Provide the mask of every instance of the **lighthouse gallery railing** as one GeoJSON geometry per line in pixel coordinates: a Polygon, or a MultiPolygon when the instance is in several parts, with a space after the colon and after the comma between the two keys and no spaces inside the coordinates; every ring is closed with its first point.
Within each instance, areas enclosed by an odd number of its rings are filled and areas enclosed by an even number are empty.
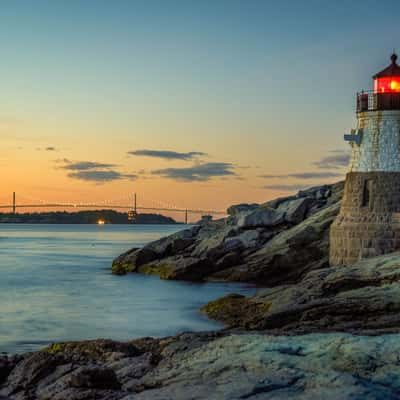
{"type": "Polygon", "coordinates": [[[400,92],[381,93],[377,93],[373,91],[362,91],[357,94],[357,99],[356,108],[357,112],[373,111],[388,110],[400,110],[400,92]]]}

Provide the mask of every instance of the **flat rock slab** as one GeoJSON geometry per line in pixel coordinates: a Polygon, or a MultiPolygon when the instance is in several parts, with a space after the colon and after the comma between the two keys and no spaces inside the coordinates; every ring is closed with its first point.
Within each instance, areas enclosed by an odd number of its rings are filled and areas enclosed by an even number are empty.
{"type": "Polygon", "coordinates": [[[397,399],[400,393],[400,367],[397,360],[400,355],[400,343],[398,335],[375,337],[361,337],[342,334],[315,334],[293,337],[282,336],[250,335],[233,335],[213,341],[199,348],[178,354],[172,359],[162,361],[156,369],[144,379],[145,384],[157,387],[138,394],[128,396],[123,400],[183,400],[190,399],[195,400],[208,399],[212,400],[261,399],[300,399],[304,400],[325,399],[397,399]]]}
{"type": "MultiPolygon", "coordinates": [[[[274,336],[261,333],[209,333],[184,334],[164,339],[143,339],[135,341],[143,355],[133,357],[127,353],[114,353],[110,347],[94,360],[86,357],[71,363],[75,356],[65,352],[66,347],[53,347],[43,352],[34,353],[19,362],[11,374],[0,395],[1,400],[161,400],[232,400],[289,399],[310,400],[399,399],[400,392],[400,335],[362,336],[341,333],[313,334],[294,336],[274,336]],[[16,374],[20,378],[16,386],[16,374]]],[[[97,342],[81,342],[78,347],[81,351],[97,342]]],[[[115,341],[115,348],[123,346],[115,341]]]]}

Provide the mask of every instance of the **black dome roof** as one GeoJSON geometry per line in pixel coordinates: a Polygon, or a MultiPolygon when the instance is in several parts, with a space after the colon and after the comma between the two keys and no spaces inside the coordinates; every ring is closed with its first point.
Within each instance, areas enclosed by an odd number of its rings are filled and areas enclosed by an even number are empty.
{"type": "Polygon", "coordinates": [[[397,58],[398,58],[396,53],[391,54],[391,60],[393,62],[389,66],[373,76],[373,79],[384,77],[399,76],[400,76],[400,67],[397,63],[397,58]]]}

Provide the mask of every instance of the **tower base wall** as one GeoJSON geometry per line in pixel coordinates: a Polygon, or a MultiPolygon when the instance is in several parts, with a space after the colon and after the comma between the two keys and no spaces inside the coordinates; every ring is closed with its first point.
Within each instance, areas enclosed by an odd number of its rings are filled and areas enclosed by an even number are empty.
{"type": "Polygon", "coordinates": [[[332,266],[353,264],[361,259],[392,252],[400,249],[400,172],[349,172],[346,177],[345,189],[340,212],[330,229],[330,262],[332,266]]]}

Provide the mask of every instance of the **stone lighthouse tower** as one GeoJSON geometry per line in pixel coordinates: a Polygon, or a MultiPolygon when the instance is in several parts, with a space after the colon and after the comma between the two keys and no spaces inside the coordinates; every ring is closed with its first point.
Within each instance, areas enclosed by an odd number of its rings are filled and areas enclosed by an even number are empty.
{"type": "Polygon", "coordinates": [[[330,233],[330,265],[349,265],[361,259],[394,251],[400,249],[400,67],[397,63],[397,55],[392,53],[391,64],[385,69],[373,76],[373,91],[363,91],[357,94],[357,124],[350,134],[345,135],[345,140],[349,142],[351,147],[351,156],[340,213],[332,225],[330,233]]]}

